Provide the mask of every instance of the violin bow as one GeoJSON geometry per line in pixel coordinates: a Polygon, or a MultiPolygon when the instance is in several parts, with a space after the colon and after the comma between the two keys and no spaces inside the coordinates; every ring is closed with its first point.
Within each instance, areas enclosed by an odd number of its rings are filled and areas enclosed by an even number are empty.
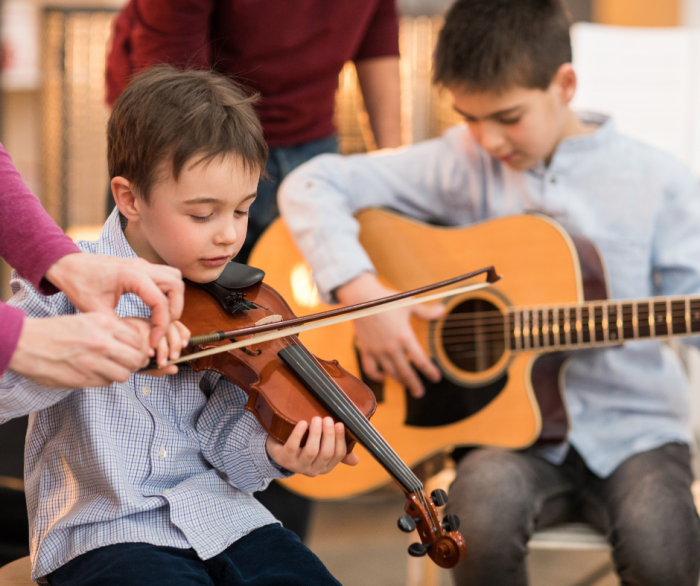
{"type": "MultiPolygon", "coordinates": [[[[501,279],[494,267],[490,266],[450,279],[390,296],[354,305],[282,321],[243,328],[226,332],[219,331],[192,337],[188,344],[187,348],[244,336],[252,337],[183,356],[176,360],[167,361],[167,365],[176,364],[296,334],[364,317],[386,311],[423,303],[488,287],[501,279]],[[473,278],[486,273],[485,282],[447,290],[422,297],[415,296],[448,286],[473,278]]],[[[143,370],[152,369],[150,364],[143,370]]]]}

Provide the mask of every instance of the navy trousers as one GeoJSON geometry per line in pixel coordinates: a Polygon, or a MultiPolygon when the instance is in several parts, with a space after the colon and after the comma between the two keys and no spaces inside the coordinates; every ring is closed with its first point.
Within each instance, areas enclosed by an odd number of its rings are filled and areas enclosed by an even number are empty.
{"type": "Polygon", "coordinates": [[[257,529],[234,543],[230,547],[211,559],[201,560],[193,550],[159,546],[142,543],[126,543],[108,546],[88,552],[72,560],[48,576],[51,586],[287,586],[340,586],[339,581],[335,580],[322,563],[292,532],[274,524],[257,529]]]}

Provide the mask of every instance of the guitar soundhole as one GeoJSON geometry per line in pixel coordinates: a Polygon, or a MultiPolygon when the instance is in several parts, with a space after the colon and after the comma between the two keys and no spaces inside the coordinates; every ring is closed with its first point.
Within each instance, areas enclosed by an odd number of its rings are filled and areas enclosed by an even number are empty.
{"type": "Polygon", "coordinates": [[[455,306],[446,317],[442,330],[442,337],[441,341],[445,354],[450,362],[457,368],[463,371],[475,373],[487,370],[497,363],[505,351],[504,324],[504,317],[498,308],[490,302],[479,298],[471,298],[455,306]]]}

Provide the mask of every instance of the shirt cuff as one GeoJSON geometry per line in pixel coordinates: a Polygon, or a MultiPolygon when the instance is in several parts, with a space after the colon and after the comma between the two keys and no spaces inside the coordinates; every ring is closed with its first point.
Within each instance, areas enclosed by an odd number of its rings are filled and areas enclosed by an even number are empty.
{"type": "Polygon", "coordinates": [[[22,330],[25,315],[23,311],[15,307],[10,306],[0,301],[0,375],[5,371],[14,353],[22,330]]]}
{"type": "Polygon", "coordinates": [[[292,472],[278,465],[275,461],[270,458],[266,448],[266,444],[268,433],[261,429],[261,432],[251,437],[250,448],[253,455],[253,461],[258,471],[262,478],[271,479],[283,479],[292,476],[292,472]]]}

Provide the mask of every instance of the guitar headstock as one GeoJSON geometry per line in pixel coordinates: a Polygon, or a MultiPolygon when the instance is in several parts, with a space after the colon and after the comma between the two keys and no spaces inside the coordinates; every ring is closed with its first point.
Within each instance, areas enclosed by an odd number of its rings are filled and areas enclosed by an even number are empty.
{"type": "Polygon", "coordinates": [[[409,546],[409,554],[416,557],[427,555],[439,566],[443,568],[452,568],[466,557],[466,546],[463,536],[458,532],[459,520],[455,514],[447,515],[441,522],[437,507],[445,505],[448,496],[441,488],[432,492],[429,499],[423,492],[408,493],[405,508],[406,514],[399,519],[398,525],[401,530],[407,532],[417,530],[422,543],[415,543],[409,546]]]}

